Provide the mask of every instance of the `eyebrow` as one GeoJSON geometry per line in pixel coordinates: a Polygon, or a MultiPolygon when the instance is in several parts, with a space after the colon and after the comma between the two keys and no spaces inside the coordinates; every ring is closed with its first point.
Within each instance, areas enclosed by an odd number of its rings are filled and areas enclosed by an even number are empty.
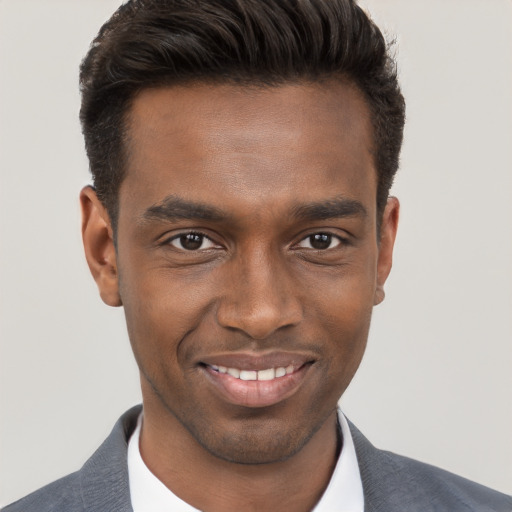
{"type": "Polygon", "coordinates": [[[215,207],[196,202],[185,200],[174,195],[170,195],[157,204],[153,205],[146,209],[142,216],[142,220],[162,220],[166,221],[191,220],[222,221],[227,219],[228,215],[221,210],[215,207]]]}
{"type": "MultiPolygon", "coordinates": [[[[146,209],[142,216],[142,221],[157,220],[162,220],[171,222],[181,220],[204,220],[218,222],[227,220],[230,216],[218,208],[198,202],[189,201],[174,195],[170,195],[158,203],[153,205],[146,209]]],[[[292,216],[303,221],[314,221],[355,216],[366,217],[368,212],[361,202],[343,197],[337,197],[329,200],[297,205],[292,211],[292,216]]]]}
{"type": "Polygon", "coordinates": [[[366,209],[360,201],[343,197],[337,197],[330,200],[310,203],[294,207],[293,216],[301,220],[308,221],[324,220],[337,218],[352,217],[365,217],[369,214],[366,209]]]}

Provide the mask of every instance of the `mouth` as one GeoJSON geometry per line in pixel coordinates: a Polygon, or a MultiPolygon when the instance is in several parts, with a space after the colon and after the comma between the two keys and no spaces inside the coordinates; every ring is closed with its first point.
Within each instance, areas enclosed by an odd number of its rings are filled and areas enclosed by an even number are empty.
{"type": "Polygon", "coordinates": [[[219,361],[202,362],[199,366],[216,395],[223,400],[233,405],[255,408],[267,407],[283,401],[289,398],[297,392],[305,380],[309,370],[314,362],[303,357],[282,355],[262,358],[247,356],[231,356],[219,357],[219,361]]]}
{"type": "Polygon", "coordinates": [[[297,370],[294,365],[290,365],[285,368],[285,367],[270,368],[262,370],[241,370],[243,369],[229,367],[212,365],[207,365],[214,371],[216,371],[222,374],[227,374],[234,378],[236,378],[245,381],[269,381],[289,375],[293,373],[297,370]]]}

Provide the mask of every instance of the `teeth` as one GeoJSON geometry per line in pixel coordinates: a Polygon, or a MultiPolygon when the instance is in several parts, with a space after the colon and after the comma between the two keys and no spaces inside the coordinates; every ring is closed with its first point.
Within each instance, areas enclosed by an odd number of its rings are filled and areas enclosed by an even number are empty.
{"type": "Polygon", "coordinates": [[[226,373],[236,378],[240,378],[240,370],[239,370],[235,368],[228,368],[226,373]]]}
{"type": "Polygon", "coordinates": [[[282,377],[286,375],[286,368],[282,367],[278,367],[280,368],[276,368],[275,375],[277,377],[282,377]]]}
{"type": "Polygon", "coordinates": [[[258,376],[258,372],[256,371],[249,371],[244,370],[240,371],[240,379],[243,380],[247,381],[252,380],[252,381],[257,380],[258,376]]]}
{"type": "Polygon", "coordinates": [[[271,380],[275,378],[276,374],[275,369],[271,368],[266,370],[261,370],[257,372],[257,376],[258,380],[265,381],[271,380]]]}
{"type": "Polygon", "coordinates": [[[292,365],[285,367],[271,368],[257,371],[251,370],[242,370],[235,368],[230,368],[222,366],[210,365],[212,369],[222,374],[227,374],[235,378],[246,381],[268,381],[288,375],[295,371],[295,367],[292,365]]]}

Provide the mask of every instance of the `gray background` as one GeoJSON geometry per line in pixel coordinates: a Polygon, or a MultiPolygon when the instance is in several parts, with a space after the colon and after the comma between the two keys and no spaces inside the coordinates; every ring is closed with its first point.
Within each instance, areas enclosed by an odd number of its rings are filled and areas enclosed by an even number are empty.
{"type": "MultiPolygon", "coordinates": [[[[511,397],[512,337],[512,115],[512,2],[504,0],[365,0],[377,22],[398,38],[400,70],[408,107],[408,121],[401,170],[394,189],[403,207],[394,268],[387,287],[387,301],[376,308],[367,355],[342,404],[347,414],[376,445],[426,461],[512,494],[512,401],[511,397]]],[[[126,408],[140,400],[137,369],[132,359],[121,309],[110,309],[100,301],[82,255],[79,232],[78,191],[89,179],[78,122],[77,66],[100,25],[121,2],[112,0],[0,0],[0,503],[5,504],[62,475],[80,467],[126,408]]]]}

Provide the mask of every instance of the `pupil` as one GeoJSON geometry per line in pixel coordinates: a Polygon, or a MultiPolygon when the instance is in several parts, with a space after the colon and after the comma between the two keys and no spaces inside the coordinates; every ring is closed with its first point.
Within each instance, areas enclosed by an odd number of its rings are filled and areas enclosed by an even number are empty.
{"type": "Polygon", "coordinates": [[[322,250],[323,249],[327,249],[331,245],[332,237],[331,235],[327,234],[320,233],[311,236],[310,239],[311,246],[316,249],[322,250]]]}
{"type": "Polygon", "coordinates": [[[198,234],[193,233],[189,233],[180,237],[180,241],[183,247],[188,250],[195,250],[200,248],[202,244],[203,240],[203,236],[198,234]]]}

